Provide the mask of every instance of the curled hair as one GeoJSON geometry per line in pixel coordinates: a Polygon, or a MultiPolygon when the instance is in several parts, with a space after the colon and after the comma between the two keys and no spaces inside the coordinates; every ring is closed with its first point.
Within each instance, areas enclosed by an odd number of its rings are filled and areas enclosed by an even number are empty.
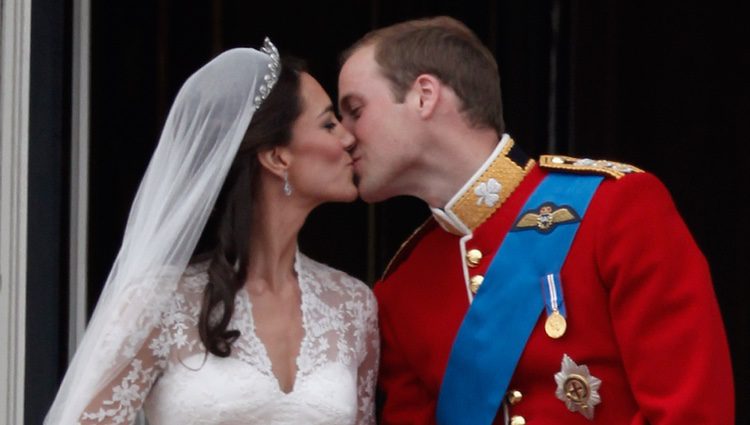
{"type": "Polygon", "coordinates": [[[197,252],[204,252],[192,258],[193,263],[210,259],[208,270],[208,282],[204,290],[198,327],[201,340],[208,352],[221,357],[230,356],[232,343],[241,335],[237,329],[227,329],[234,310],[234,301],[246,278],[249,258],[253,204],[256,194],[259,171],[258,152],[278,146],[285,146],[291,141],[293,124],[303,111],[300,89],[300,75],[305,69],[304,63],[296,59],[284,58],[278,81],[253,116],[217,200],[216,206],[201,238],[197,252]]]}
{"type": "Polygon", "coordinates": [[[420,74],[432,74],[453,90],[461,101],[461,111],[471,125],[480,128],[493,128],[500,134],[504,133],[504,126],[499,74],[497,64],[492,54],[472,31],[457,19],[444,16],[403,22],[369,32],[340,55],[342,64],[356,51],[363,47],[374,46],[374,54],[381,73],[389,82],[392,93],[397,102],[403,102],[409,89],[420,74]]]}

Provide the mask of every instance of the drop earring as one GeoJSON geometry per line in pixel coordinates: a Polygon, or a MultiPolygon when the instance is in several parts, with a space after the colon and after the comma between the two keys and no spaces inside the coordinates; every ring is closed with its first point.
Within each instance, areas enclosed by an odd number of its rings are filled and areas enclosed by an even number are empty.
{"type": "Polygon", "coordinates": [[[293,191],[291,184],[289,183],[287,171],[284,171],[284,180],[283,191],[286,196],[291,196],[291,195],[293,191]]]}

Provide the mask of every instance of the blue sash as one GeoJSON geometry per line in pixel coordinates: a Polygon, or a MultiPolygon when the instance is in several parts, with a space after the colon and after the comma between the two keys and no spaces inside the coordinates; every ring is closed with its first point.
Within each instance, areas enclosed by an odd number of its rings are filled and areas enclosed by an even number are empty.
{"type": "MultiPolygon", "coordinates": [[[[581,220],[558,224],[544,232],[533,228],[509,232],[485,274],[485,279],[466,315],[455,339],[438,398],[437,421],[439,425],[478,425],[491,424],[497,414],[518,361],[545,305],[543,294],[540,290],[540,278],[551,273],[559,274],[581,220]]],[[[523,207],[518,222],[525,213],[547,203],[568,207],[582,219],[592,197],[601,181],[602,176],[550,173],[539,185],[523,207]]]]}

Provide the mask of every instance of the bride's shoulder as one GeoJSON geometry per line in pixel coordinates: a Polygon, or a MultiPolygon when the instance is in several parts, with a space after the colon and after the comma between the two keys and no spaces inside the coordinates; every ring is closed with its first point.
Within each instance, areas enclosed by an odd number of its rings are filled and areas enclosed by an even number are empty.
{"type": "Polygon", "coordinates": [[[183,280],[196,280],[202,278],[207,281],[207,274],[210,263],[210,260],[203,260],[205,261],[196,262],[188,264],[183,273],[183,280]]]}
{"type": "Polygon", "coordinates": [[[210,261],[205,261],[189,264],[183,272],[177,287],[177,292],[182,295],[190,299],[201,297],[208,281],[208,269],[210,261]]]}

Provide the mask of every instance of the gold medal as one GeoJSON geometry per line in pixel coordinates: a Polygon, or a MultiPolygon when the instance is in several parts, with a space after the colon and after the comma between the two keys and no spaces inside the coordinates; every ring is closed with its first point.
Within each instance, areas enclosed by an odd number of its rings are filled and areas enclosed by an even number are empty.
{"type": "Polygon", "coordinates": [[[547,318],[545,324],[545,330],[548,336],[554,339],[558,339],[565,334],[567,325],[565,318],[555,309],[547,318]]]}

